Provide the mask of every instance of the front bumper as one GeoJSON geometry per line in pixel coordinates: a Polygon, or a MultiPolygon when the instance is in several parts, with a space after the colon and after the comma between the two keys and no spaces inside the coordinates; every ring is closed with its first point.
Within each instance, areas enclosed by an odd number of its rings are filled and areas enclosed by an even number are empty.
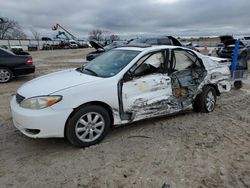
{"type": "Polygon", "coordinates": [[[14,125],[18,129],[24,134],[29,137],[36,138],[60,137],[64,137],[64,130],[66,122],[69,116],[73,109],[55,110],[49,107],[44,109],[36,110],[27,109],[20,107],[20,106],[16,101],[16,97],[14,96],[11,100],[10,104],[13,121],[14,125]]]}

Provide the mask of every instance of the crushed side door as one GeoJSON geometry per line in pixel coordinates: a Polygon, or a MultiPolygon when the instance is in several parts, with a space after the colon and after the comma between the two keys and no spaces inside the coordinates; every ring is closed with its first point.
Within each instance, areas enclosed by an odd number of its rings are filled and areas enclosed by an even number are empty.
{"type": "Polygon", "coordinates": [[[193,101],[196,95],[200,92],[199,87],[203,81],[207,74],[207,72],[201,61],[195,54],[190,51],[181,49],[174,49],[171,54],[170,75],[172,82],[173,97],[177,100],[181,107],[180,110],[184,110],[192,107],[193,101]]]}

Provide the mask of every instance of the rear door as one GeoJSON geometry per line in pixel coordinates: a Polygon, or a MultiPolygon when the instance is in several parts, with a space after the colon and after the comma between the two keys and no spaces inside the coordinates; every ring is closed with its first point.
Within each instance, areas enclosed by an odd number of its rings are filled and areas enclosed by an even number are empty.
{"type": "Polygon", "coordinates": [[[198,89],[200,85],[204,80],[205,76],[207,75],[207,71],[205,69],[202,62],[192,51],[183,49],[181,48],[176,48],[178,49],[173,49],[171,52],[171,63],[170,74],[169,74],[172,80],[172,85],[173,93],[174,97],[178,100],[183,109],[190,108],[193,102],[193,97],[199,92],[198,89]]]}

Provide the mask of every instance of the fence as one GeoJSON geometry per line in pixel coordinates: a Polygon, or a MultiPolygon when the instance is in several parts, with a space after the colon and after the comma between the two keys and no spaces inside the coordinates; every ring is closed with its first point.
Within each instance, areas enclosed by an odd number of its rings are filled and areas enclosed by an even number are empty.
{"type": "MultiPolygon", "coordinates": [[[[37,49],[40,50],[44,47],[43,46],[45,43],[51,45],[57,45],[61,42],[59,41],[49,41],[35,40],[29,39],[31,40],[0,40],[0,46],[2,45],[6,45],[9,49],[12,46],[20,46],[25,50],[27,51],[28,50],[28,46],[37,46],[37,49]]],[[[203,46],[212,47],[216,47],[218,43],[219,42],[211,41],[204,42],[198,41],[192,41],[193,44],[195,44],[200,47],[205,47],[203,46]]],[[[246,42],[244,40],[243,42],[249,45],[250,45],[250,40],[246,42]]],[[[77,41],[83,44],[83,43],[87,43],[83,41],[77,41]]],[[[184,43],[188,42],[189,41],[185,41],[184,43]]]]}
{"type": "MultiPolygon", "coordinates": [[[[11,40],[0,40],[0,46],[3,45],[8,46],[6,47],[11,48],[13,46],[20,46],[24,49],[22,50],[28,51],[28,47],[37,47],[38,50],[40,50],[42,49],[44,44],[55,45],[59,45],[60,41],[55,41],[57,40],[52,41],[48,41],[36,40],[30,39],[24,40],[26,39],[19,40],[15,40],[9,39],[11,40]]],[[[81,44],[83,44],[86,42],[82,41],[77,41],[81,44]]]]}

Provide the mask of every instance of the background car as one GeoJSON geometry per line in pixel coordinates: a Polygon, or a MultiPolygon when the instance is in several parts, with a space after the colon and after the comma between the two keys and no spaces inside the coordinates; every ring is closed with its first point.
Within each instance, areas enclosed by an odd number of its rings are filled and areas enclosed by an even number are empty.
{"type": "Polygon", "coordinates": [[[157,45],[169,45],[178,46],[182,46],[182,44],[175,38],[171,36],[160,36],[156,37],[145,37],[134,39],[129,40],[129,42],[123,41],[115,41],[112,43],[104,47],[100,44],[94,41],[90,41],[90,45],[96,49],[96,51],[92,52],[89,53],[86,58],[87,61],[91,61],[92,60],[103,53],[115,48],[123,46],[127,44],[134,45],[140,44],[157,45]]]}
{"type": "Polygon", "coordinates": [[[77,49],[78,47],[78,45],[76,41],[74,40],[69,40],[69,48],[73,49],[77,49]]]}
{"type": "MultiPolygon", "coordinates": [[[[223,36],[220,36],[221,43],[218,44],[220,44],[220,48],[218,45],[217,53],[218,57],[225,58],[230,58],[230,60],[233,56],[235,45],[236,39],[233,38],[233,36],[227,35],[223,36]],[[223,44],[225,45],[222,45],[223,44]]],[[[239,53],[238,51],[239,58],[245,58],[249,59],[250,57],[250,48],[241,41],[240,40],[239,49],[239,53]]]]}
{"type": "Polygon", "coordinates": [[[0,45],[0,48],[7,49],[9,48],[5,45],[0,45]]]}
{"type": "Polygon", "coordinates": [[[35,72],[35,67],[33,64],[32,57],[28,55],[16,55],[12,52],[8,50],[1,48],[0,49],[0,83],[4,83],[9,82],[12,78],[17,76],[22,75],[33,73],[35,72]]]}
{"type": "Polygon", "coordinates": [[[96,49],[96,51],[92,52],[91,52],[86,56],[86,60],[89,61],[93,60],[94,59],[98,56],[104,53],[105,52],[109,51],[115,48],[123,46],[125,43],[126,45],[126,41],[115,41],[109,44],[110,45],[103,46],[97,42],[93,41],[91,41],[89,42],[92,47],[96,49]]]}
{"type": "Polygon", "coordinates": [[[200,50],[196,47],[199,47],[199,45],[192,42],[188,42],[188,43],[183,44],[184,47],[194,50],[198,52],[200,52],[200,50]]]}
{"type": "Polygon", "coordinates": [[[15,54],[18,55],[30,55],[28,52],[24,51],[22,47],[20,46],[10,46],[10,50],[15,54]]]}
{"type": "MultiPolygon", "coordinates": [[[[15,46],[10,46],[10,52],[11,50],[14,54],[19,55],[30,55],[28,52],[24,51],[22,47],[17,45],[15,46]]],[[[8,50],[9,49],[8,46],[4,45],[0,45],[0,48],[7,49],[8,50]]]]}
{"type": "Polygon", "coordinates": [[[167,45],[178,46],[182,46],[182,44],[177,40],[179,39],[177,39],[172,36],[160,36],[158,37],[144,37],[132,40],[132,41],[128,43],[131,44],[135,44],[142,43],[152,45],[167,45]]]}

